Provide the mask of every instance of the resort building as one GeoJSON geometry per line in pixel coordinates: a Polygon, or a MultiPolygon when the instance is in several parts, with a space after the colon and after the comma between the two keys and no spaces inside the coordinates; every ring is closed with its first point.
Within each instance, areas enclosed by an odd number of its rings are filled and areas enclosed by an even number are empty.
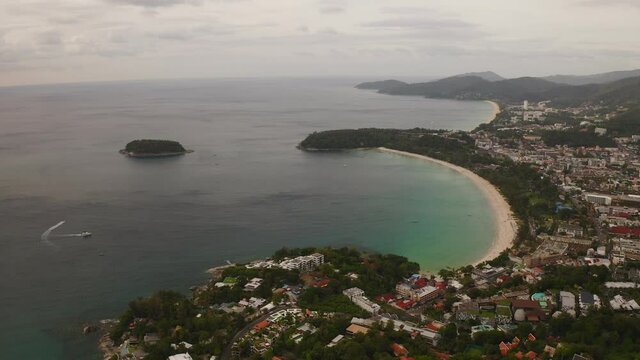
{"type": "Polygon", "coordinates": [[[316,269],[324,263],[324,255],[319,253],[315,253],[307,256],[300,256],[295,258],[282,261],[279,265],[282,268],[288,270],[298,270],[304,272],[312,271],[316,269]]]}
{"type": "Polygon", "coordinates": [[[611,205],[613,199],[609,196],[596,194],[585,194],[585,200],[592,203],[602,205],[611,205]]]}
{"type": "Polygon", "coordinates": [[[365,292],[361,289],[355,287],[348,289],[344,290],[343,293],[346,296],[356,305],[375,316],[377,315],[381,307],[377,304],[368,299],[365,295],[365,292]]]}

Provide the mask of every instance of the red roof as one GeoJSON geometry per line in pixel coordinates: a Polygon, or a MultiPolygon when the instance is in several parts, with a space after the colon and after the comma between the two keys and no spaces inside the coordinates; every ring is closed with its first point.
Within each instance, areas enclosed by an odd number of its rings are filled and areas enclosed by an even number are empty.
{"type": "Polygon", "coordinates": [[[254,330],[259,331],[269,326],[269,324],[270,324],[268,320],[264,320],[260,322],[257,324],[253,326],[254,330]]]}
{"type": "Polygon", "coordinates": [[[529,333],[527,339],[530,341],[535,341],[536,339],[536,338],[533,334],[529,333]]]}
{"type": "Polygon", "coordinates": [[[525,357],[532,360],[536,359],[537,355],[538,354],[532,351],[530,351],[525,354],[525,357]]]}
{"type": "Polygon", "coordinates": [[[394,295],[389,293],[390,294],[387,294],[379,295],[376,299],[379,301],[389,302],[390,301],[394,299],[395,299],[395,297],[394,295]]]}
{"type": "Polygon", "coordinates": [[[395,343],[392,343],[391,346],[395,356],[406,356],[408,353],[408,351],[403,345],[395,343]]]}
{"type": "Polygon", "coordinates": [[[395,305],[403,309],[408,309],[412,307],[414,303],[414,301],[410,300],[399,300],[395,302],[395,305]]]}
{"type": "Polygon", "coordinates": [[[632,228],[625,226],[614,226],[609,228],[609,232],[611,233],[623,235],[630,235],[638,237],[640,237],[640,228],[632,228]]]}
{"type": "Polygon", "coordinates": [[[416,280],[414,284],[415,287],[418,288],[422,288],[427,286],[428,284],[428,280],[425,278],[421,278],[417,280],[416,280]]]}
{"type": "Polygon", "coordinates": [[[315,281],[317,282],[313,283],[313,287],[325,287],[330,283],[330,279],[322,279],[324,280],[315,281]]]}
{"type": "Polygon", "coordinates": [[[432,323],[430,323],[426,325],[423,327],[432,331],[437,332],[440,330],[440,327],[437,326],[432,323]]]}

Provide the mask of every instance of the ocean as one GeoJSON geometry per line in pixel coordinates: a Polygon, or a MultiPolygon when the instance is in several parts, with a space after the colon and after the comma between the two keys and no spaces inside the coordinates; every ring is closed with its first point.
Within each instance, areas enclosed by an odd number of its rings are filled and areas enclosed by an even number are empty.
{"type": "Polygon", "coordinates": [[[81,335],[83,323],[117,316],[133,298],[166,288],[184,291],[206,279],[205,269],[231,261],[245,261],[268,255],[281,247],[324,246],[353,246],[370,251],[389,252],[407,256],[428,270],[464,265],[480,257],[489,248],[495,232],[493,217],[481,192],[465,177],[441,166],[372,150],[337,153],[304,153],[294,147],[310,132],[330,129],[370,127],[471,129],[491,117],[492,107],[488,103],[387,96],[352,88],[360,79],[228,79],[113,82],[0,88],[0,279],[0,347],[3,358],[38,359],[102,359],[96,347],[97,335],[81,335]],[[128,141],[140,138],[174,139],[195,152],[185,156],[160,159],[129,159],[118,153],[128,141]],[[40,240],[42,232],[61,221],[66,221],[53,235],[91,231],[91,238],[52,237],[50,246],[40,240]]]}

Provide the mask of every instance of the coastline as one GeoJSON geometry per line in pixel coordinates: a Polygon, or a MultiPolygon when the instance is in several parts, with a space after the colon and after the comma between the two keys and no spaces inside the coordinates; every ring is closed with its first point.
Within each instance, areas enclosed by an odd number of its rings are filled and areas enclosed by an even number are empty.
{"type": "Polygon", "coordinates": [[[501,110],[499,104],[493,101],[489,100],[483,100],[486,102],[492,105],[493,109],[492,114],[484,123],[489,123],[493,121],[500,112],[501,110]]]}
{"type": "Polygon", "coordinates": [[[490,248],[486,253],[473,262],[474,266],[485,261],[487,261],[499,256],[502,251],[511,247],[517,233],[517,224],[514,218],[509,204],[499,191],[490,182],[471,171],[465,168],[440,160],[423,155],[381,147],[376,150],[431,162],[444,166],[465,176],[473,182],[483,193],[489,202],[493,212],[496,232],[490,248]]]}

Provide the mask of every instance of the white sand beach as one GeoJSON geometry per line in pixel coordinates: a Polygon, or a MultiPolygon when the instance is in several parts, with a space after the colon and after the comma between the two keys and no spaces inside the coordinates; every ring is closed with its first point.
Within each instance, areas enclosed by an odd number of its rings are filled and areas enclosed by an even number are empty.
{"type": "Polygon", "coordinates": [[[487,100],[484,100],[487,102],[491,104],[493,108],[492,114],[490,116],[485,123],[488,123],[494,120],[498,113],[500,113],[500,106],[495,102],[487,100]]]}
{"type": "Polygon", "coordinates": [[[475,265],[485,261],[490,260],[498,256],[501,252],[510,247],[515,238],[517,231],[517,224],[513,216],[510,206],[502,195],[491,183],[468,169],[440,160],[426,156],[407,152],[380,147],[378,150],[385,152],[406,156],[431,162],[441,165],[458,172],[471,180],[484,194],[488,200],[494,214],[496,225],[496,234],[490,249],[473,263],[475,265]]]}

